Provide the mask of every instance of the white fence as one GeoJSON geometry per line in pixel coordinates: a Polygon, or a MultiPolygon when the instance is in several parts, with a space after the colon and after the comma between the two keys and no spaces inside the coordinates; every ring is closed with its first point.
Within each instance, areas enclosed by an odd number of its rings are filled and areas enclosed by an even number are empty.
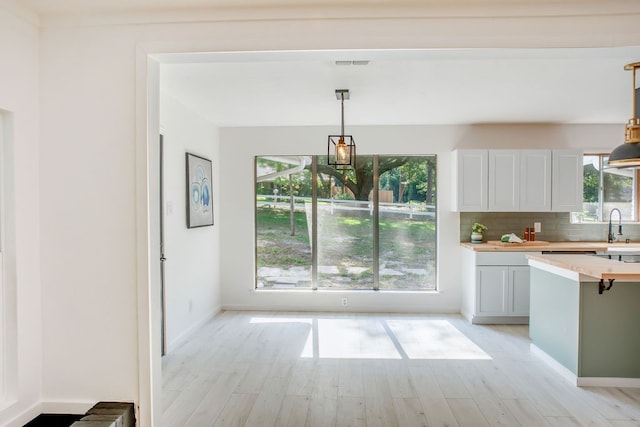
{"type": "MultiPolygon", "coordinates": [[[[422,217],[435,218],[436,206],[418,202],[396,203],[385,203],[379,202],[379,213],[388,213],[408,215],[410,220],[416,217],[422,217]]],[[[306,204],[311,203],[311,197],[302,197],[294,196],[292,201],[290,196],[274,195],[259,195],[256,200],[257,206],[264,206],[275,207],[284,209],[287,208],[297,210],[304,211],[306,204]]],[[[318,204],[319,208],[328,209],[331,214],[337,211],[368,211],[372,216],[373,212],[373,203],[370,201],[366,201],[335,199],[322,199],[318,198],[318,204]]]]}

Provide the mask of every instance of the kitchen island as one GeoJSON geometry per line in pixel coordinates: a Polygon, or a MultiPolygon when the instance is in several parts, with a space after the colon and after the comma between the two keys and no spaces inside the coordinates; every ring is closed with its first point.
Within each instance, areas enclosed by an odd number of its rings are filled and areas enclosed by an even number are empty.
{"type": "Polygon", "coordinates": [[[591,255],[527,254],[530,270],[530,298],[529,331],[533,349],[577,385],[640,387],[640,263],[627,263],[591,255]]]}
{"type": "Polygon", "coordinates": [[[622,254],[640,254],[640,244],[596,242],[554,242],[536,241],[520,243],[489,242],[477,244],[478,243],[461,242],[462,276],[462,289],[461,312],[464,317],[474,324],[525,324],[529,322],[529,269],[527,255],[550,253],[571,253],[612,254],[616,259],[622,254]]]}

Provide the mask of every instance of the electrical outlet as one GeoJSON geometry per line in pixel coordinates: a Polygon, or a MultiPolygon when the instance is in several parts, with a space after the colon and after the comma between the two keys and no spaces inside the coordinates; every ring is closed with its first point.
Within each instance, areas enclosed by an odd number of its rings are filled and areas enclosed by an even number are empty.
{"type": "Polygon", "coordinates": [[[348,304],[348,298],[344,297],[345,298],[342,298],[341,302],[342,306],[347,306],[348,304]]]}
{"type": "Polygon", "coordinates": [[[536,233],[541,233],[541,223],[539,222],[534,222],[534,229],[536,233]]]}

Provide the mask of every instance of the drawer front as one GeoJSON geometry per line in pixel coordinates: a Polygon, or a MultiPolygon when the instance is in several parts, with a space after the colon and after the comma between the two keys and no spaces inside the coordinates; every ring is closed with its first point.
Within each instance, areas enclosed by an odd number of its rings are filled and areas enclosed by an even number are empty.
{"type": "Polygon", "coordinates": [[[542,252],[476,252],[476,265],[508,265],[506,266],[515,265],[528,265],[528,261],[526,257],[529,254],[539,254],[542,252]]]}

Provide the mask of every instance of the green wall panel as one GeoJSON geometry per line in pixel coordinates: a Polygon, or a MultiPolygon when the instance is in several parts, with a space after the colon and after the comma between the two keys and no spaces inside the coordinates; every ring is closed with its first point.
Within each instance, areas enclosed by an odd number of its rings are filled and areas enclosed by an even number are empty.
{"type": "Polygon", "coordinates": [[[531,271],[530,326],[530,336],[534,344],[578,376],[579,305],[580,295],[578,282],[532,267],[531,271]]]}
{"type": "Polygon", "coordinates": [[[627,283],[615,281],[611,289],[598,295],[598,283],[581,283],[581,289],[580,342],[579,377],[605,377],[640,378],[640,283],[627,283]]]}
{"type": "Polygon", "coordinates": [[[578,377],[640,378],[640,283],[627,283],[616,281],[610,290],[598,294],[598,282],[577,282],[537,268],[530,269],[531,279],[530,336],[534,344],[572,372],[578,377]]]}

